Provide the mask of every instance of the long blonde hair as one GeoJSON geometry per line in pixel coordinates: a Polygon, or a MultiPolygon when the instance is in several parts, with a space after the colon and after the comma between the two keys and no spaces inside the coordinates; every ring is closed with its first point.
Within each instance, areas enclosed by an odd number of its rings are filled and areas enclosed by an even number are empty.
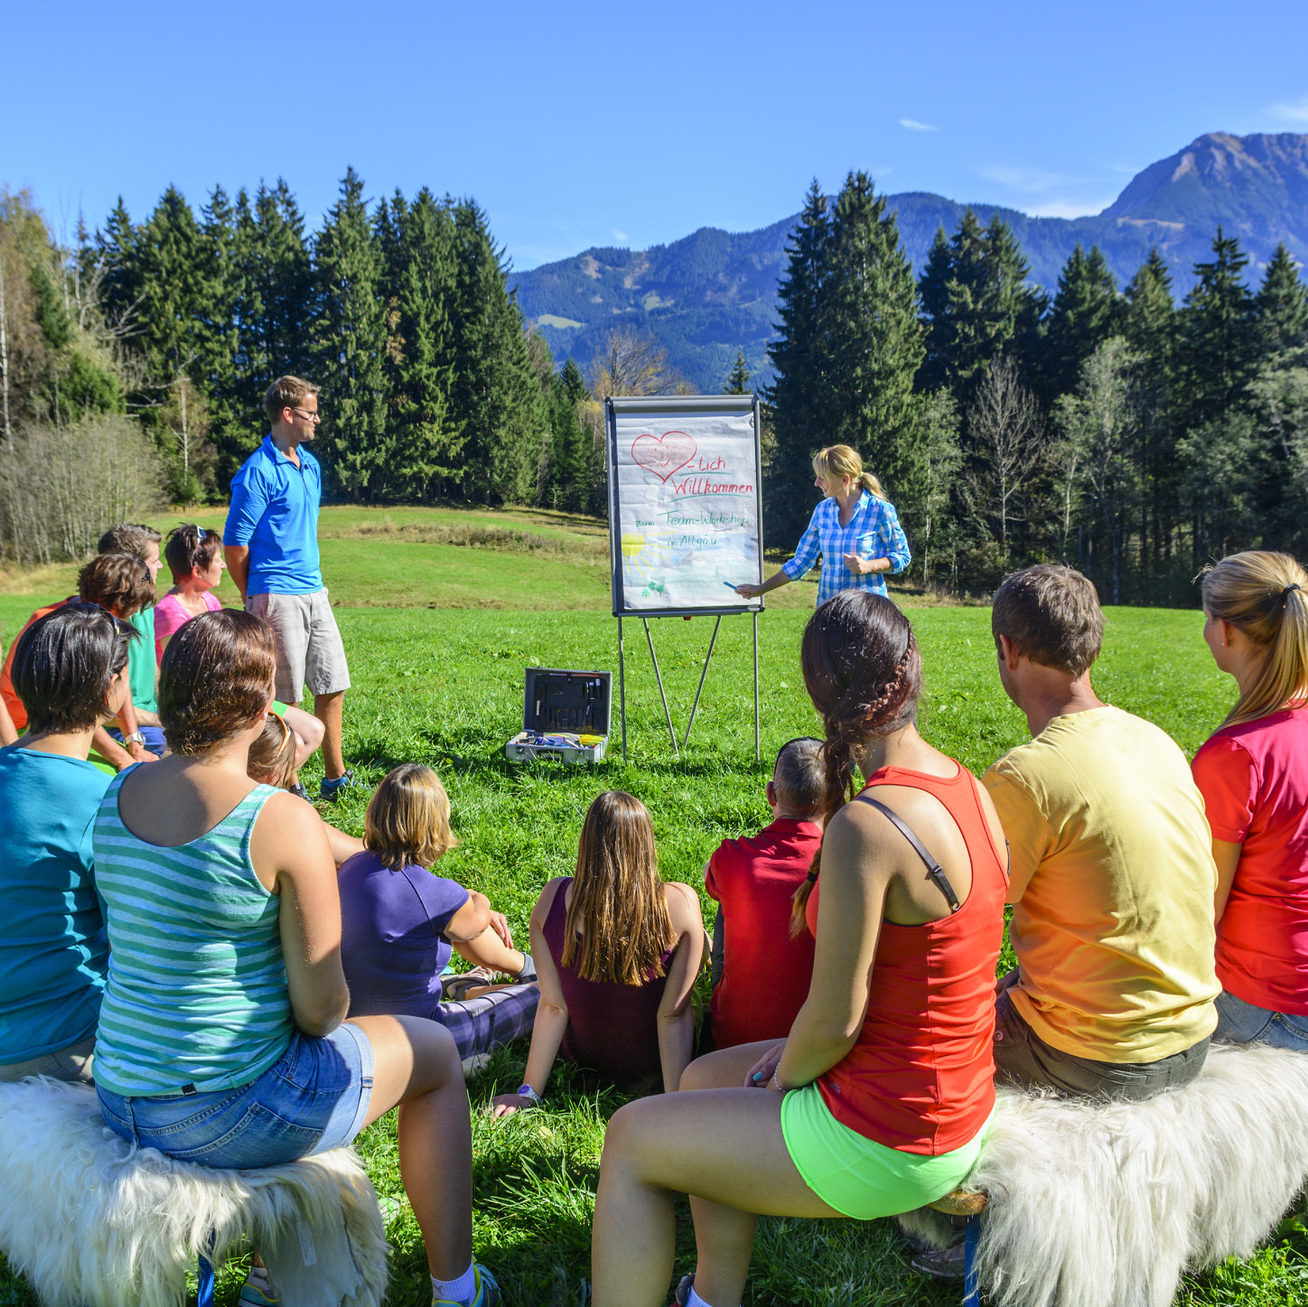
{"type": "Polygon", "coordinates": [[[1222,723],[1223,727],[1252,721],[1280,710],[1293,702],[1308,699],[1308,575],[1300,564],[1287,554],[1265,551],[1248,551],[1226,557],[1204,574],[1202,582],[1203,609],[1209,617],[1230,622],[1264,653],[1263,663],[1255,682],[1238,700],[1222,723]]]}
{"type": "Polygon", "coordinates": [[[566,914],[562,965],[573,965],[582,979],[637,986],[664,973],[662,957],[676,940],[659,872],[650,814],[640,801],[620,790],[599,794],[588,810],[581,833],[575,873],[566,914]]]}
{"type": "Polygon", "coordinates": [[[823,448],[813,459],[813,465],[817,474],[839,479],[847,476],[864,490],[883,500],[888,499],[877,477],[864,468],[860,455],[852,448],[842,443],[823,448]]]}

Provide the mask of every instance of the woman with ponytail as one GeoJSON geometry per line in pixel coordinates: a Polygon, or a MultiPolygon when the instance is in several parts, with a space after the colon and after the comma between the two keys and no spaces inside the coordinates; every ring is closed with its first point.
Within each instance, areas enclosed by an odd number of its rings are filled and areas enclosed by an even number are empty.
{"type": "Polygon", "coordinates": [[[993,1105],[994,976],[1001,939],[1006,874],[1002,832],[991,801],[968,771],[924,741],[914,726],[922,679],[918,650],[907,618],[885,597],[847,590],[819,608],[805,630],[801,657],[806,687],[824,722],[828,820],[818,857],[796,907],[801,924],[816,935],[810,992],[784,1043],[741,1045],[699,1058],[682,1077],[682,1093],[627,1104],[610,1121],[601,1169],[593,1238],[593,1307],[652,1307],[662,1303],[673,1265],[673,1194],[691,1194],[699,1264],[677,1287],[677,1302],[697,1307],[735,1307],[742,1300],[757,1214],[865,1219],[905,1212],[935,1200],[956,1186],[976,1162],[993,1105]]]}
{"type": "Polygon", "coordinates": [[[1204,637],[1219,668],[1235,679],[1240,695],[1220,728],[1202,747],[1192,763],[1195,780],[1204,796],[1218,871],[1216,970],[1224,991],[1216,998],[1220,1022],[1212,1038],[1244,1043],[1258,1041],[1308,1052],[1308,575],[1294,559],[1281,553],[1254,551],[1228,556],[1203,577],[1204,637]]]}
{"type": "Polygon", "coordinates": [[[822,449],[813,459],[815,483],[825,497],[816,507],[792,558],[760,585],[739,585],[734,588],[741,597],[752,598],[769,592],[808,573],[821,557],[822,562],[817,599],[818,606],[842,590],[855,589],[886,595],[885,574],[905,572],[911,560],[910,549],[896,513],[875,476],[864,469],[859,453],[842,443],[822,449]]]}

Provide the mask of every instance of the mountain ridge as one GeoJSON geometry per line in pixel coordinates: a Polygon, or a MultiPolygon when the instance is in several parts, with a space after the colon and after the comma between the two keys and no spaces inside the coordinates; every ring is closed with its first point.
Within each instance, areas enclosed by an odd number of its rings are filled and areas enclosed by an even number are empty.
{"type": "MultiPolygon", "coordinates": [[[[938,228],[952,234],[968,207],[985,223],[996,213],[1011,226],[1031,266],[1031,278],[1053,294],[1061,268],[1077,244],[1099,246],[1122,287],[1156,246],[1168,264],[1178,300],[1193,282],[1192,265],[1208,257],[1217,226],[1238,237],[1252,264],[1245,274],[1253,286],[1279,241],[1302,263],[1308,262],[1308,133],[1234,135],[1214,131],[1139,171],[1101,214],[1070,218],[1043,218],[986,202],[964,203],[921,190],[887,195],[887,207],[896,211],[901,239],[918,272],[938,228]]],[[[629,325],[656,338],[667,351],[670,366],[706,394],[721,389],[739,347],[757,380],[767,380],[766,345],[774,336],[777,283],[786,266],[785,244],[799,213],[752,231],[736,234],[705,226],[675,241],[641,250],[602,246],[510,276],[525,316],[538,327],[559,362],[571,354],[586,372],[610,327],[629,325]]]]}

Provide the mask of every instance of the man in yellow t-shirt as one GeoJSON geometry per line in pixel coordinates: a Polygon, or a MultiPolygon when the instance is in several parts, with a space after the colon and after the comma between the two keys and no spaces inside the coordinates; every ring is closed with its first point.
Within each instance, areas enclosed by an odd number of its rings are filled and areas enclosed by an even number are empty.
{"type": "Polygon", "coordinates": [[[1215,1023],[1214,922],[1215,868],[1203,802],[1181,749],[1157,726],[1103,703],[1093,692],[1089,672],[1102,644],[1103,617],[1092,582],[1071,568],[1044,564],[1007,577],[993,599],[992,626],[1003,688],[1027,717],[1033,739],[1002,756],[983,777],[1010,843],[1011,876],[1008,900],[1014,907],[1010,935],[1019,967],[1000,983],[995,1053],[1000,1080],[1048,1086],[1067,1094],[1142,1098],[1195,1078],[1202,1066],[1215,1023]]]}

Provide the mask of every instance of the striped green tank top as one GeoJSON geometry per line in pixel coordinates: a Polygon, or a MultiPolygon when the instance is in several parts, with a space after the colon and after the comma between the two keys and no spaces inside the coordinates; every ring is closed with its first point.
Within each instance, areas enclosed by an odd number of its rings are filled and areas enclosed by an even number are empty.
{"type": "Polygon", "coordinates": [[[260,784],[211,830],[185,845],[169,847],[148,844],[129,833],[118,813],[118,796],[126,771],[111,782],[94,822],[93,843],[96,885],[105,903],[110,952],[108,975],[96,1039],[95,1076],[107,1089],[125,1096],[162,1095],[246,1086],[281,1058],[290,1042],[293,1025],[279,931],[279,897],[268,892],[255,875],[249,856],[254,820],[276,789],[260,784]]]}

